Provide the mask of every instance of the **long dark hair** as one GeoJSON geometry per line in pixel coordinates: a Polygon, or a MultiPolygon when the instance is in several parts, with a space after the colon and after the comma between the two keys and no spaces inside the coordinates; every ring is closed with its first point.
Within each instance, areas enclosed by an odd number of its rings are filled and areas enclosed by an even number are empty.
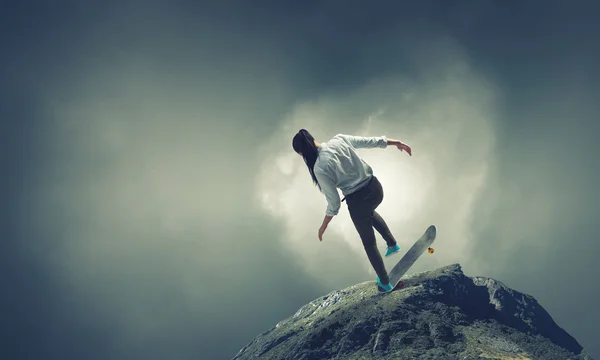
{"type": "Polygon", "coordinates": [[[316,162],[318,155],[318,150],[315,144],[314,137],[305,129],[301,129],[294,137],[292,143],[292,147],[296,153],[301,153],[304,160],[308,168],[310,174],[312,178],[314,184],[320,188],[318,181],[314,173],[314,166],[316,162]]]}

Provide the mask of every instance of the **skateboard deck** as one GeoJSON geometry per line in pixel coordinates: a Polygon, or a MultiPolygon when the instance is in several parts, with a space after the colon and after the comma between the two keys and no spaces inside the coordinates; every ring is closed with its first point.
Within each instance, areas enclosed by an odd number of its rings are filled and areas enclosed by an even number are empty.
{"type": "MultiPolygon", "coordinates": [[[[401,277],[405,274],[420,256],[427,250],[431,255],[434,251],[431,246],[436,237],[436,229],[435,225],[430,225],[422,236],[412,246],[392,269],[389,273],[390,284],[393,285],[394,289],[403,287],[403,282],[400,281],[401,277]]],[[[385,292],[385,290],[378,285],[378,290],[381,292],[385,292]]]]}

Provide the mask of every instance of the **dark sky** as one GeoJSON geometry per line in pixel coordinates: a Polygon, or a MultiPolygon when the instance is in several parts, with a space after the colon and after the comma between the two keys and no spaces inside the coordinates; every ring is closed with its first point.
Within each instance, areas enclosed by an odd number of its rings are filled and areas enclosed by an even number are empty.
{"type": "Polygon", "coordinates": [[[0,4],[0,130],[3,241],[0,246],[0,272],[2,276],[2,359],[228,359],[255,336],[290,315],[307,302],[336,289],[375,278],[344,206],[319,244],[316,234],[327,204],[312,186],[302,160],[291,151],[291,137],[302,127],[324,141],[338,133],[399,138],[414,147],[412,158],[391,149],[362,152],[384,185],[385,199],[380,210],[404,250],[433,222],[439,227],[435,256],[423,258],[412,270],[419,271],[458,262],[468,275],[490,276],[533,296],[596,358],[600,358],[597,336],[600,313],[597,308],[600,247],[595,227],[600,212],[599,121],[600,7],[594,1],[328,1],[121,1],[5,1],[0,4]]]}

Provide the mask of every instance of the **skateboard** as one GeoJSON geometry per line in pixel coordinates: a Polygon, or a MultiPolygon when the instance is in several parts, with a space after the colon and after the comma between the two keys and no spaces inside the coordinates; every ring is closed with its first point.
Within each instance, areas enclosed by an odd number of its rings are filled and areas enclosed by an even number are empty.
{"type": "MultiPolygon", "coordinates": [[[[430,225],[425,232],[412,246],[392,269],[389,273],[390,284],[392,284],[394,289],[402,288],[404,284],[400,279],[410,268],[421,255],[427,250],[429,254],[433,254],[434,250],[431,246],[436,237],[436,229],[435,225],[430,225]]],[[[385,292],[385,290],[378,285],[378,290],[381,292],[385,292]]]]}

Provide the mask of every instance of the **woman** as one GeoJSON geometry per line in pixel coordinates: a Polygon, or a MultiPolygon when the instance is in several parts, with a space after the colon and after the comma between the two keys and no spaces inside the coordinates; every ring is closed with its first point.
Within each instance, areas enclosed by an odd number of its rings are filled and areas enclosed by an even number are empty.
{"type": "Polygon", "coordinates": [[[388,246],[386,257],[399,252],[400,248],[385,222],[375,210],[383,199],[383,190],[381,184],[373,174],[372,168],[363,160],[359,157],[355,150],[359,148],[385,148],[389,145],[393,145],[412,156],[412,151],[410,147],[398,140],[389,139],[385,136],[377,137],[363,137],[339,134],[327,142],[319,144],[307,130],[301,129],[294,137],[292,143],[294,151],[303,157],[314,183],[326,197],[328,204],[325,217],[318,233],[319,240],[322,241],[322,236],[333,217],[338,214],[341,204],[337,188],[341,189],[346,201],[351,218],[360,236],[370,262],[378,276],[377,281],[379,286],[386,291],[390,291],[394,288],[389,284],[389,278],[381,256],[376,245],[376,240],[373,228],[381,234],[388,246]]]}

